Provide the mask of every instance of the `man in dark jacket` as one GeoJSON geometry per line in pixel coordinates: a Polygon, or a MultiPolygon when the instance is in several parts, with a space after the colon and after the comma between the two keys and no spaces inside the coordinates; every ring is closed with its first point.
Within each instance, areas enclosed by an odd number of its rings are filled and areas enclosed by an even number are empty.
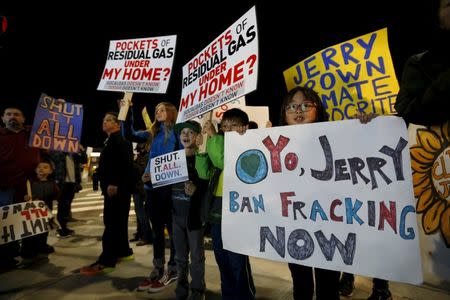
{"type": "Polygon", "coordinates": [[[104,197],[104,221],[105,229],[102,238],[102,244],[103,250],[97,262],[87,267],[83,267],[79,272],[86,275],[104,274],[113,271],[117,262],[127,260],[133,259],[133,252],[128,243],[128,221],[130,206],[131,194],[133,190],[133,154],[131,144],[123,138],[120,132],[120,122],[117,118],[117,114],[112,112],[107,112],[103,120],[103,131],[109,136],[105,142],[105,146],[100,156],[98,169],[97,170],[100,182],[100,186],[104,197]]]}
{"type": "MultiPolygon", "coordinates": [[[[31,128],[28,126],[24,126],[25,120],[24,114],[20,109],[10,106],[5,109],[1,117],[5,127],[0,127],[0,206],[4,206],[25,201],[24,197],[27,193],[26,182],[35,176],[35,170],[40,160],[40,154],[39,149],[30,147],[28,144],[31,128]]],[[[4,240],[9,243],[0,246],[0,269],[4,268],[7,269],[14,267],[18,262],[14,258],[18,253],[18,243],[4,240]]]]}

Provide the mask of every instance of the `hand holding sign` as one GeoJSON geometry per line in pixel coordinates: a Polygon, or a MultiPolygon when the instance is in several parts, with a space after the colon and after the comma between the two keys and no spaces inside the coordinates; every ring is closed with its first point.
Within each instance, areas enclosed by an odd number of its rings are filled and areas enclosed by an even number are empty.
{"type": "Polygon", "coordinates": [[[186,181],[185,184],[185,194],[188,196],[192,196],[195,192],[197,188],[195,184],[191,181],[186,181]]]}

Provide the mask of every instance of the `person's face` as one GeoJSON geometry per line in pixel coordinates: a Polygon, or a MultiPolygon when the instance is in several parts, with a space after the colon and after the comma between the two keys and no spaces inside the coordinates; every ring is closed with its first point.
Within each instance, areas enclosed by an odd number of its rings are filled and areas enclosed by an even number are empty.
{"type": "Polygon", "coordinates": [[[189,128],[183,128],[180,132],[180,139],[181,143],[184,147],[188,149],[197,147],[196,146],[196,139],[198,135],[198,133],[189,128]]]}
{"type": "Polygon", "coordinates": [[[163,105],[161,105],[157,107],[155,112],[156,114],[156,120],[160,122],[166,122],[168,118],[168,109],[163,105]]]}
{"type": "Polygon", "coordinates": [[[235,119],[223,119],[220,124],[220,127],[223,132],[233,132],[231,131],[241,132],[245,128],[246,130],[246,126],[243,125],[239,120],[235,119]]]}
{"type": "Polygon", "coordinates": [[[107,113],[103,119],[102,128],[103,126],[103,131],[108,134],[120,130],[120,126],[117,122],[116,124],[116,120],[114,116],[107,113]]]}
{"type": "Polygon", "coordinates": [[[6,108],[3,115],[2,120],[6,127],[6,128],[14,130],[20,129],[22,128],[25,121],[25,119],[21,111],[17,109],[13,108],[6,108]]]}
{"type": "Polygon", "coordinates": [[[299,90],[293,97],[289,103],[288,102],[285,108],[284,107],[285,113],[285,119],[287,124],[289,125],[304,124],[316,122],[317,118],[317,108],[314,102],[305,98],[304,94],[299,90]]]}
{"type": "Polygon", "coordinates": [[[450,30],[450,0],[442,0],[440,1],[439,16],[439,20],[441,28],[446,30],[450,30]]]}
{"type": "Polygon", "coordinates": [[[47,178],[53,171],[50,165],[51,164],[40,162],[42,163],[39,163],[36,169],[36,172],[39,178],[47,178]]]}

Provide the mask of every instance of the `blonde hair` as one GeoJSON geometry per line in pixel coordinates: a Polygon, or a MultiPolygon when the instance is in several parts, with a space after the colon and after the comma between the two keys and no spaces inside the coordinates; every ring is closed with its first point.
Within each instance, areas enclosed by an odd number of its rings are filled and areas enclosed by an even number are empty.
{"type": "Polygon", "coordinates": [[[155,138],[158,133],[159,133],[160,129],[161,122],[156,119],[156,113],[161,106],[162,106],[166,109],[167,117],[167,118],[164,123],[165,127],[165,131],[164,134],[165,136],[164,141],[166,142],[169,136],[169,130],[173,128],[174,124],[176,123],[177,115],[178,112],[176,106],[169,102],[161,102],[156,105],[155,110],[155,121],[152,126],[151,131],[153,138],[155,138]]]}

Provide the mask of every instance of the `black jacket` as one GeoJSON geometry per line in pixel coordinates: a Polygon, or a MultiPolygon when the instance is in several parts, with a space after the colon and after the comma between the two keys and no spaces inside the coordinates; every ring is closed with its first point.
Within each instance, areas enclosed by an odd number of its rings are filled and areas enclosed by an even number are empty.
{"type": "Polygon", "coordinates": [[[423,53],[415,55],[409,58],[404,67],[401,83],[395,106],[399,116],[403,117],[407,123],[412,123],[420,125],[438,125],[450,120],[450,31],[439,30],[434,36],[432,44],[429,50],[423,53]]]}
{"type": "Polygon", "coordinates": [[[135,173],[133,169],[133,152],[131,143],[124,139],[119,132],[116,132],[111,134],[105,142],[105,146],[100,155],[97,171],[101,189],[104,194],[109,184],[110,185],[114,185],[118,187],[118,193],[127,194],[132,193],[135,181],[135,173]]]}

